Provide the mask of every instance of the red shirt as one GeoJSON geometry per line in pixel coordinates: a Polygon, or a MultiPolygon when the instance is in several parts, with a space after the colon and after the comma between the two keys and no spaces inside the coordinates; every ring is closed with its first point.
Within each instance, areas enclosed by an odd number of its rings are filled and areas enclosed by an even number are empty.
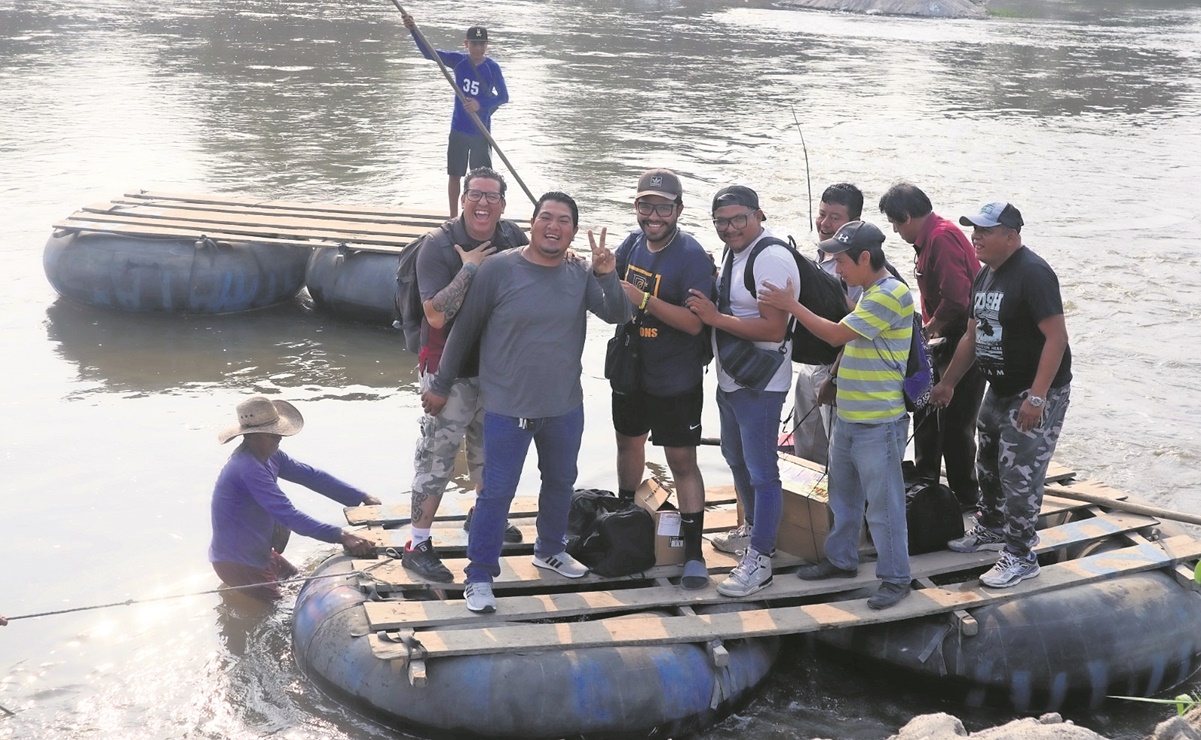
{"type": "Polygon", "coordinates": [[[955,338],[965,330],[970,307],[972,282],[980,269],[980,263],[968,239],[956,224],[932,212],[928,217],[914,244],[916,253],[915,264],[916,279],[920,293],[923,323],[927,324],[935,318],[943,322],[943,334],[955,338]]]}

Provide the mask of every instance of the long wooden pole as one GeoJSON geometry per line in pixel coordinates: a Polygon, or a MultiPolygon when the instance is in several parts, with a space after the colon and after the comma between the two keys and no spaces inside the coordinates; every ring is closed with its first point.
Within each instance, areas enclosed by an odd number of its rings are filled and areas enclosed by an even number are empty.
{"type": "Polygon", "coordinates": [[[1146,515],[1190,524],[1201,525],[1201,516],[1170,510],[1155,506],[1114,499],[1109,497],[1072,490],[1070,487],[1058,486],[1046,490],[1051,495],[1083,501],[1131,513],[1146,515]]]}
{"type": "MultiPolygon", "coordinates": [[[[459,89],[450,71],[419,28],[414,24],[413,32],[424,47],[429,50],[442,72],[447,81],[464,107],[465,111],[476,125],[479,131],[493,149],[495,149],[498,155],[532,203],[536,204],[537,200],[518,174],[511,163],[496,143],[489,131],[475,112],[469,109],[467,105],[469,99],[463,91],[459,89]]],[[[398,0],[391,0],[404,17],[409,15],[398,0]]]]}

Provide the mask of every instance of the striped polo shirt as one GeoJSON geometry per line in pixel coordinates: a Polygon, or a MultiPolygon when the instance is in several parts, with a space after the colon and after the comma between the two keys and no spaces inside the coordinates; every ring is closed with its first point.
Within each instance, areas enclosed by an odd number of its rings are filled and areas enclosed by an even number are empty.
{"type": "Polygon", "coordinates": [[[914,306],[912,294],[903,283],[890,275],[881,279],[865,290],[855,309],[841,321],[859,336],[846,344],[837,379],[837,412],[840,419],[851,423],[876,424],[897,420],[906,413],[902,387],[912,337],[914,306]]]}

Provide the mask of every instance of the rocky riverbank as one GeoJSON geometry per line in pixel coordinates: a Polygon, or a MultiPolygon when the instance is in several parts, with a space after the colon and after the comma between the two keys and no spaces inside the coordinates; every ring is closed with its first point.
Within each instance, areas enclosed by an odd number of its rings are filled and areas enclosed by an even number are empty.
{"type": "MultiPolygon", "coordinates": [[[[969,737],[973,740],[1108,740],[1103,736],[1065,720],[1060,715],[1053,713],[1036,718],[1026,718],[1015,720],[1004,725],[972,733],[967,732],[960,718],[941,713],[917,716],[888,740],[956,740],[969,737]]],[[[1183,716],[1173,717],[1160,723],[1144,740],[1201,740],[1201,707],[1183,716]]]]}

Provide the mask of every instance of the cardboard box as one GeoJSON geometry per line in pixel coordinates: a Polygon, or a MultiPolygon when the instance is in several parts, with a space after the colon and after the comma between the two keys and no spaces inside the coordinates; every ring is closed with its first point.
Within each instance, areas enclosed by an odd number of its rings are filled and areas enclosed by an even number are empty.
{"type": "Polygon", "coordinates": [[[684,543],[679,512],[668,500],[670,492],[653,477],[644,480],[637,490],[635,497],[636,503],[651,513],[654,521],[655,529],[655,562],[656,566],[682,564],[684,560],[684,543]]]}
{"type": "Polygon", "coordinates": [[[828,502],[827,480],[824,470],[811,462],[782,452],[779,465],[783,491],[783,506],[776,544],[778,550],[816,563],[824,556],[824,543],[832,525],[828,502]]]}

